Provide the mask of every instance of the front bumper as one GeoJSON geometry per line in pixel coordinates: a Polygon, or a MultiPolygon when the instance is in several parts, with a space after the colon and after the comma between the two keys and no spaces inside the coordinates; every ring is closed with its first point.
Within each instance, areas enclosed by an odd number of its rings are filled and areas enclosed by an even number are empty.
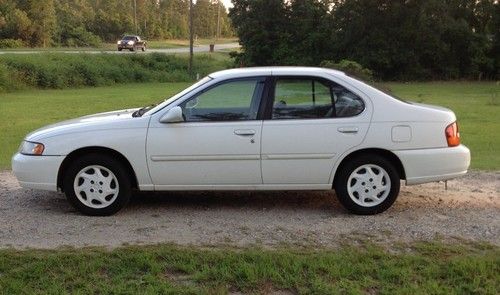
{"type": "Polygon", "coordinates": [[[470,152],[468,148],[463,145],[456,146],[458,147],[453,147],[430,149],[408,150],[394,151],[401,161],[405,170],[406,178],[406,183],[410,185],[447,180],[461,176],[467,173],[470,163],[470,152]]]}
{"type": "Polygon", "coordinates": [[[122,44],[124,45],[118,45],[117,48],[120,49],[132,49],[136,46],[134,45],[122,44]]]}
{"type": "Polygon", "coordinates": [[[14,174],[23,188],[38,189],[44,190],[57,191],[57,179],[59,168],[65,156],[31,156],[18,153],[12,157],[12,169],[14,174]]]}

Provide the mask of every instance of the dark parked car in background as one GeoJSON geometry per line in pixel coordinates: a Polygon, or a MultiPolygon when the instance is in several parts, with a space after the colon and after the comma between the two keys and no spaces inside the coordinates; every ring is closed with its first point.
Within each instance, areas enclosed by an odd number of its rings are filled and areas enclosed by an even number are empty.
{"type": "Polygon", "coordinates": [[[140,49],[143,51],[147,50],[146,49],[146,41],[141,39],[139,36],[131,35],[126,35],[119,41],[117,41],[117,47],[119,52],[123,49],[129,49],[130,51],[134,51],[140,49]]]}

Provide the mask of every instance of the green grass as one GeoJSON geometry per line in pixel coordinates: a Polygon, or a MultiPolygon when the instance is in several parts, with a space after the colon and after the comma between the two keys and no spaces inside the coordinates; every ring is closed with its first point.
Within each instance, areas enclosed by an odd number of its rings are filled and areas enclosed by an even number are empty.
{"type": "MultiPolygon", "coordinates": [[[[108,87],[87,88],[66,90],[27,90],[1,94],[0,99],[0,132],[2,147],[0,151],[0,169],[10,169],[10,158],[16,150],[24,136],[29,132],[44,125],[66,119],[93,113],[140,106],[157,102],[177,92],[190,83],[145,83],[143,84],[125,84],[108,87]]],[[[446,106],[455,111],[458,117],[463,142],[472,149],[472,168],[478,169],[495,170],[500,169],[500,135],[498,131],[500,124],[500,104],[498,96],[500,86],[492,82],[486,83],[464,82],[444,82],[440,83],[389,83],[383,84],[400,96],[417,101],[446,106]]]]}
{"type": "Polygon", "coordinates": [[[500,169],[500,134],[499,130],[500,124],[500,84],[493,82],[429,82],[425,83],[384,83],[383,85],[400,97],[410,100],[430,104],[435,104],[449,108],[455,112],[459,126],[462,142],[471,149],[472,161],[472,168],[487,170],[496,170],[500,169]]]}
{"type": "Polygon", "coordinates": [[[402,246],[398,249],[389,251],[367,243],[361,247],[345,246],[335,250],[319,249],[294,249],[284,248],[273,250],[254,249],[210,248],[205,249],[167,245],[124,247],[109,251],[101,248],[45,250],[0,250],[0,294],[61,294],[65,293],[92,294],[124,293],[129,294],[223,294],[237,291],[248,293],[267,294],[273,291],[284,290],[296,293],[333,294],[497,294],[500,290],[500,251],[498,247],[483,245],[453,245],[434,242],[402,246]]]}

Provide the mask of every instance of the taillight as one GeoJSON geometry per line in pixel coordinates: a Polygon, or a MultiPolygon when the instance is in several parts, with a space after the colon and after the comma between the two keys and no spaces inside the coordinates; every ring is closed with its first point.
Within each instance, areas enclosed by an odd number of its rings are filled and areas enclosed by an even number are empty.
{"type": "Polygon", "coordinates": [[[460,134],[458,130],[458,126],[456,122],[454,122],[446,127],[445,132],[446,137],[447,141],[449,147],[452,147],[460,145],[460,134]]]}

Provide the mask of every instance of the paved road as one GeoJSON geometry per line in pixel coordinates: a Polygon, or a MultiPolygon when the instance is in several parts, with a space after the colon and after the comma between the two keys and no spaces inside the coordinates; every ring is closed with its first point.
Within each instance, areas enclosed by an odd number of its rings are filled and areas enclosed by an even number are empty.
{"type": "Polygon", "coordinates": [[[429,240],[437,238],[448,240],[462,239],[484,241],[500,245],[500,172],[487,173],[473,172],[461,179],[450,181],[446,191],[443,184],[434,183],[417,186],[403,187],[400,196],[392,208],[382,214],[371,216],[356,216],[348,214],[338,203],[333,192],[180,192],[136,194],[130,204],[116,215],[108,217],[90,217],[79,214],[70,206],[63,195],[59,193],[21,189],[10,171],[0,172],[0,247],[26,248],[24,247],[53,248],[66,245],[80,247],[92,245],[114,247],[127,243],[132,244],[171,243],[186,245],[220,245],[241,246],[258,245],[269,247],[284,244],[297,244],[311,247],[335,247],[342,243],[369,239],[375,243],[390,246],[398,242],[429,240]]]}
{"type": "MultiPolygon", "coordinates": [[[[41,51],[33,50],[18,50],[1,51],[0,49],[0,54],[22,54],[45,53],[49,52],[60,53],[88,53],[92,54],[103,53],[129,54],[140,53],[144,53],[140,51],[132,52],[126,50],[119,52],[116,50],[95,50],[39,50],[41,51]]],[[[189,53],[189,47],[178,47],[176,48],[154,49],[147,49],[146,53],[153,53],[153,52],[170,54],[175,53],[189,53]]],[[[228,43],[226,44],[216,44],[214,50],[217,51],[236,49],[241,46],[237,43],[228,43]]],[[[193,52],[209,52],[209,45],[198,45],[193,48],[193,52]]]]}

